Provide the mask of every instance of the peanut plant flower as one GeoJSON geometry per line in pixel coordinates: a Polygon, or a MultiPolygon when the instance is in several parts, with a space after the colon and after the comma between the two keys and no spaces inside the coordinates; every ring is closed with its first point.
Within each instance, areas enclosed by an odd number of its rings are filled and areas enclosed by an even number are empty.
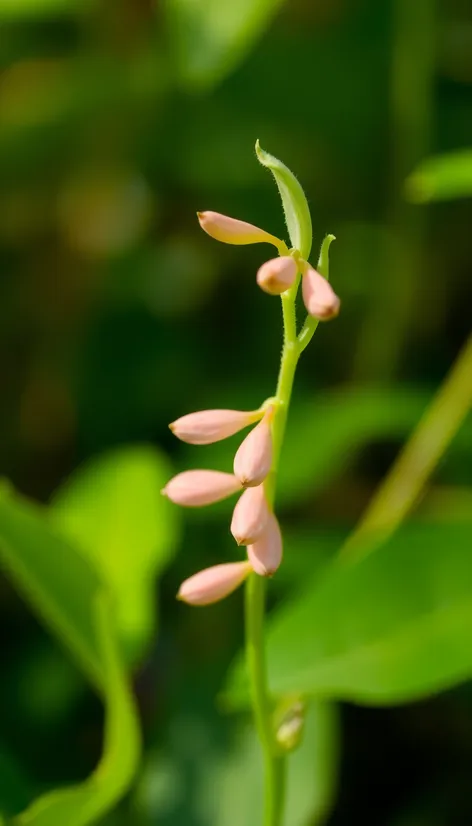
{"type": "Polygon", "coordinates": [[[253,569],[249,561],[219,564],[201,571],[184,581],[180,587],[177,598],[191,605],[202,606],[219,601],[227,596],[239,587],[253,569]]]}
{"type": "Polygon", "coordinates": [[[171,423],[169,427],[176,437],[185,442],[196,445],[205,445],[217,442],[233,435],[242,429],[260,420],[264,415],[264,410],[244,411],[222,409],[200,411],[188,414],[171,423]]]}
{"type": "Polygon", "coordinates": [[[247,546],[247,561],[220,564],[199,572],[182,584],[177,597],[193,605],[206,605],[225,597],[247,578],[245,609],[247,663],[255,722],[264,755],[265,789],[264,823],[271,826],[281,823],[284,817],[284,775],[286,761],[279,759],[295,747],[302,737],[304,712],[299,702],[291,703],[289,713],[278,723],[274,713],[273,698],[268,691],[264,650],[263,622],[265,607],[265,584],[260,577],[271,577],[280,566],[283,554],[283,540],[278,520],[273,511],[278,467],[297,362],[316,332],[319,320],[326,320],[339,314],[340,302],[329,283],[329,249],[335,235],[326,234],[321,245],[317,271],[308,262],[313,240],[310,210],[301,185],[287,166],[261,148],[257,140],[255,149],[258,160],[273,175],[282,201],[290,245],[257,226],[211,211],[197,213],[201,228],[215,240],[234,245],[269,243],[276,247],[279,256],[263,263],[257,273],[257,283],[265,293],[282,296],[283,345],[275,395],[266,400],[257,411],[203,410],[179,418],[169,426],[177,437],[191,444],[204,445],[229,437],[248,425],[254,425],[236,451],[233,464],[234,474],[200,470],[180,474],[169,482],[164,491],[173,501],[190,506],[204,505],[224,498],[237,490],[243,490],[233,510],[231,531],[238,544],[247,546]],[[296,305],[299,282],[298,272],[302,277],[302,292],[308,315],[299,328],[296,305]]]}
{"type": "Polygon", "coordinates": [[[297,264],[292,256],[280,256],[280,257],[268,260],[259,269],[256,278],[258,285],[267,293],[273,295],[280,295],[292,286],[296,278],[297,272],[297,264]]]}
{"type": "Polygon", "coordinates": [[[340,306],[340,299],[335,293],[329,282],[319,273],[307,263],[302,261],[298,262],[303,266],[302,290],[303,300],[308,313],[312,316],[323,321],[331,319],[335,317],[339,314],[340,306]]]}
{"type": "Polygon", "coordinates": [[[250,545],[257,541],[262,534],[266,526],[270,513],[266,499],[263,484],[256,487],[250,487],[246,489],[239,499],[234,509],[231,525],[231,531],[238,545],[250,545]]]}
{"type": "Polygon", "coordinates": [[[199,507],[215,503],[224,499],[241,489],[241,482],[232,474],[211,470],[189,470],[181,473],[172,478],[161,492],[165,496],[176,504],[189,507],[199,507]]]}
{"type": "Polygon", "coordinates": [[[257,541],[247,547],[247,554],[250,562],[255,573],[261,576],[270,577],[276,572],[282,560],[283,548],[282,537],[279,524],[276,516],[270,512],[265,528],[257,541]]]}
{"type": "Polygon", "coordinates": [[[216,212],[208,211],[203,212],[197,212],[197,216],[201,227],[206,233],[216,240],[226,243],[236,245],[245,245],[257,243],[270,243],[280,249],[282,241],[264,230],[246,222],[226,216],[216,212]]]}
{"type": "Polygon", "coordinates": [[[262,421],[253,428],[241,444],[234,458],[234,473],[244,487],[258,486],[262,483],[270,471],[272,463],[272,446],[271,423],[274,413],[274,407],[269,407],[266,411],[262,421]]]}

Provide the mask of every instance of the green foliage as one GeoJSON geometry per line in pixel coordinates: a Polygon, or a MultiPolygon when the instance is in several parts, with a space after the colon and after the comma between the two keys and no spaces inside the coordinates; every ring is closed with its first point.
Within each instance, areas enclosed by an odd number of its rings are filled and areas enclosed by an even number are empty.
{"type": "MultiPolygon", "coordinates": [[[[472,657],[469,641],[472,625],[472,588],[470,574],[470,539],[468,526],[410,526],[401,529],[388,544],[371,556],[356,564],[334,562],[318,580],[295,600],[276,611],[271,618],[268,642],[269,679],[271,690],[278,695],[296,693],[325,698],[349,699],[364,703],[387,704],[406,702],[435,693],[467,679],[472,672],[472,657]]],[[[245,671],[239,665],[231,689],[233,698],[241,700],[245,693],[245,671]]]]}
{"type": "Polygon", "coordinates": [[[97,638],[93,604],[103,588],[103,583],[95,567],[75,548],[48,526],[46,511],[18,496],[14,496],[3,490],[0,499],[0,552],[3,563],[16,584],[77,660],[80,666],[98,687],[103,687],[102,657],[97,638]]]}
{"type": "Polygon", "coordinates": [[[245,55],[257,40],[283,0],[240,0],[236,3],[224,3],[219,0],[166,0],[166,9],[177,67],[182,83],[190,87],[208,87],[220,81],[245,55]]]}
{"type": "Polygon", "coordinates": [[[379,440],[405,438],[419,420],[431,397],[428,392],[418,387],[403,387],[399,384],[389,387],[363,387],[358,385],[354,391],[349,388],[319,394],[315,399],[294,405],[284,445],[280,470],[279,500],[283,503],[289,504],[314,494],[332,481],[351,464],[365,446],[379,440]]]}
{"type": "Polygon", "coordinates": [[[66,822],[72,826],[85,826],[111,807],[129,786],[136,769],[139,753],[139,733],[134,707],[120,658],[109,596],[100,576],[84,556],[49,527],[45,512],[3,489],[0,500],[0,555],[15,583],[54,632],[62,641],[104,696],[107,714],[104,754],[96,773],[84,784],[40,797],[24,812],[15,819],[16,826],[61,826],[66,822]]]}
{"type": "Polygon", "coordinates": [[[422,162],[406,182],[406,195],[412,201],[418,203],[467,197],[472,196],[472,149],[465,149],[429,158],[422,162]]]}
{"type": "Polygon", "coordinates": [[[93,775],[81,784],[49,793],[39,798],[26,810],[13,820],[12,826],[83,826],[94,822],[114,804],[128,788],[137,768],[140,747],[139,732],[133,700],[124,677],[107,596],[101,595],[95,601],[96,634],[101,657],[106,705],[106,717],[103,756],[93,775]]]}
{"type": "MultiPolygon", "coordinates": [[[[336,786],[338,766],[338,750],[339,728],[337,710],[335,706],[323,703],[311,703],[307,709],[303,737],[300,747],[288,757],[286,823],[290,826],[316,826],[323,821],[331,805],[336,786]]],[[[245,725],[238,730],[233,749],[225,759],[215,758],[214,764],[206,764],[202,784],[200,807],[206,816],[205,822],[215,826],[237,826],[241,824],[262,822],[263,812],[262,786],[260,780],[262,769],[260,749],[254,730],[245,725]]]]}
{"type": "Polygon", "coordinates": [[[172,558],[177,538],[177,511],[160,492],[171,474],[167,461],[157,449],[150,446],[118,448],[90,461],[75,472],[72,476],[56,493],[53,499],[51,513],[54,524],[86,554],[109,586],[115,600],[118,629],[128,655],[134,660],[139,657],[155,630],[155,580],[172,558]]]}

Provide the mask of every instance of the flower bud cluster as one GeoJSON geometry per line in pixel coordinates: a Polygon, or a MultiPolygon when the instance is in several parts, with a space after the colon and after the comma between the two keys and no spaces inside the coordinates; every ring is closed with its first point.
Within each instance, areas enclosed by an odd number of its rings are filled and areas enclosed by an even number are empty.
{"type": "Polygon", "coordinates": [[[264,484],[272,466],[272,442],[271,425],[275,412],[275,405],[271,404],[254,411],[241,411],[221,409],[200,411],[182,417],[170,425],[172,432],[181,440],[194,445],[208,444],[222,440],[253,424],[256,424],[240,445],[234,457],[234,474],[211,470],[192,470],[181,473],[171,479],[162,492],[174,503],[189,507],[199,507],[220,501],[239,491],[243,491],[234,509],[231,524],[231,531],[238,545],[247,546],[247,560],[220,564],[199,572],[185,581],[180,588],[178,597],[189,604],[204,605],[220,600],[237,588],[251,572],[264,576],[272,576],[279,566],[282,558],[282,539],[278,522],[267,501],[264,484]]]}
{"type": "Polygon", "coordinates": [[[256,278],[258,284],[267,294],[280,295],[289,289],[295,282],[299,271],[302,276],[302,296],[308,314],[321,321],[332,319],[338,315],[340,308],[340,300],[327,280],[306,261],[301,258],[297,250],[287,251],[284,242],[261,229],[248,223],[213,212],[202,212],[197,214],[202,229],[213,238],[222,242],[237,245],[269,242],[285,254],[267,261],[259,268],[256,278]]]}
{"type": "MultiPolygon", "coordinates": [[[[180,588],[178,597],[189,604],[204,605],[220,600],[236,589],[252,571],[261,576],[272,576],[280,565],[282,557],[282,538],[278,521],[267,500],[264,483],[271,470],[273,459],[272,432],[273,417],[277,415],[277,405],[268,403],[257,410],[247,412],[222,409],[200,411],[181,417],[169,426],[178,439],[194,445],[206,445],[228,438],[248,426],[255,425],[240,445],[235,455],[232,474],[211,470],[192,470],[177,474],[162,491],[174,503],[189,507],[198,507],[218,502],[241,490],[242,492],[232,514],[231,531],[238,545],[246,546],[247,557],[245,561],[220,564],[199,572],[185,581],[180,588]]],[[[197,213],[200,225],[207,234],[218,241],[235,245],[270,243],[277,248],[280,255],[267,261],[259,268],[256,279],[262,290],[271,295],[281,295],[292,287],[301,272],[303,298],[308,314],[319,320],[327,320],[339,314],[340,302],[327,280],[302,258],[297,250],[288,250],[284,242],[254,225],[214,212],[197,213]]]]}

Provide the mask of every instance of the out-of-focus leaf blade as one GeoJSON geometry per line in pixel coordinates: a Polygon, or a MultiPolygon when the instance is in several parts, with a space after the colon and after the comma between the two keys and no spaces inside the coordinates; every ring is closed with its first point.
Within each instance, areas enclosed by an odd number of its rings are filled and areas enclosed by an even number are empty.
{"type": "Polygon", "coordinates": [[[422,162],[406,182],[406,192],[408,199],[419,204],[437,200],[447,200],[472,196],[472,149],[466,149],[431,157],[422,162]]]}
{"type": "MultiPolygon", "coordinates": [[[[426,388],[399,386],[394,387],[368,386],[354,390],[341,388],[319,396],[317,400],[294,407],[290,414],[290,426],[287,431],[279,474],[278,498],[281,503],[295,502],[305,495],[311,496],[325,486],[353,461],[362,447],[378,439],[403,439],[419,421],[432,397],[426,388]]],[[[465,424],[454,440],[458,447],[469,450],[472,446],[472,428],[465,424]]]]}
{"type": "Polygon", "coordinates": [[[189,87],[208,87],[222,80],[246,55],[260,36],[281,4],[283,0],[240,0],[234,3],[217,0],[166,0],[167,19],[178,69],[182,83],[189,87]]]}
{"type": "Polygon", "coordinates": [[[117,612],[118,629],[127,647],[135,656],[147,642],[153,630],[154,618],[154,585],[156,577],[169,561],[175,549],[177,529],[177,512],[160,493],[170,475],[168,463],[156,449],[149,446],[119,448],[92,460],[78,470],[57,492],[53,500],[51,514],[56,526],[80,548],[98,568],[114,594],[117,612]]]}
{"type": "Polygon", "coordinates": [[[95,684],[101,687],[103,683],[103,671],[100,651],[98,647],[92,607],[96,597],[103,587],[97,571],[77,550],[47,524],[47,516],[44,510],[20,497],[3,490],[0,495],[0,558],[18,587],[66,646],[95,684]]]}
{"type": "Polygon", "coordinates": [[[272,172],[281,197],[286,222],[292,246],[300,251],[304,258],[308,259],[311,251],[312,241],[312,227],[310,211],[303,189],[294,175],[286,165],[262,149],[257,140],[256,145],[256,152],[259,162],[272,172]]]}
{"type": "Polygon", "coordinates": [[[140,739],[134,704],[124,676],[112,623],[110,607],[104,594],[95,599],[96,626],[98,645],[102,659],[106,704],[105,742],[103,756],[94,773],[82,784],[46,794],[39,798],[26,810],[12,821],[15,826],[85,826],[96,821],[127,789],[134,775],[139,757],[140,739]]]}
{"type": "MultiPolygon", "coordinates": [[[[285,822],[291,826],[315,826],[323,820],[331,806],[336,783],[339,735],[337,710],[335,706],[327,703],[311,703],[307,711],[302,742],[296,751],[288,755],[287,796],[285,822]]],[[[220,753],[214,754],[213,761],[205,764],[199,791],[199,813],[203,821],[214,826],[239,826],[243,824],[261,823],[263,819],[263,788],[261,779],[263,770],[260,746],[253,728],[245,727],[238,732],[232,749],[224,759],[220,753]],[[238,806],[233,804],[237,798],[238,806]]]]}
{"type": "Polygon", "coordinates": [[[292,826],[317,826],[324,823],[334,802],[337,784],[340,745],[339,741],[340,735],[338,710],[335,704],[314,701],[309,704],[307,711],[303,739],[299,748],[288,756],[287,813],[286,822],[292,826]]]}
{"type": "Polygon", "coordinates": [[[89,676],[104,697],[107,713],[104,754],[97,770],[89,780],[79,786],[48,794],[40,798],[14,820],[16,826],[85,826],[110,808],[126,790],[134,774],[139,754],[139,734],[134,708],[118,653],[118,646],[110,611],[110,600],[103,584],[93,565],[49,525],[45,511],[12,494],[5,487],[0,494],[0,557],[15,583],[89,676]]]}
{"type": "MultiPolygon", "coordinates": [[[[338,698],[376,704],[389,704],[409,701],[435,693],[467,679],[472,673],[472,651],[469,643],[472,630],[472,576],[470,560],[470,532],[467,526],[410,526],[401,529],[381,550],[355,564],[333,563],[322,577],[295,600],[275,612],[271,620],[268,638],[268,657],[270,688],[277,695],[295,692],[324,698],[338,698]]],[[[245,673],[240,663],[232,680],[232,698],[241,700],[246,698],[245,673]]]]}

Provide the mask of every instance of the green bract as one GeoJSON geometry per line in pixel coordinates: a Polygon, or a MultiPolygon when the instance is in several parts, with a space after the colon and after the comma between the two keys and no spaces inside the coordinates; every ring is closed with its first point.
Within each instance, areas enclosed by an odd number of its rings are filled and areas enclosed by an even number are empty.
{"type": "Polygon", "coordinates": [[[255,149],[259,162],[265,167],[271,171],[275,179],[281,198],[286,222],[292,247],[300,251],[302,258],[308,259],[311,251],[312,241],[312,226],[311,217],[306,197],[300,184],[288,167],[276,158],[263,150],[257,140],[255,149]]]}

